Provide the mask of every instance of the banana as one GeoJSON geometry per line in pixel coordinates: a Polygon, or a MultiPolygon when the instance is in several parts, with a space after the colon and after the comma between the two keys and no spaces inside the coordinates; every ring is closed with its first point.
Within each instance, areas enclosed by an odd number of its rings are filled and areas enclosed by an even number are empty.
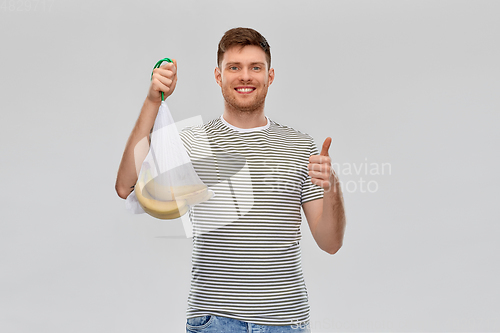
{"type": "Polygon", "coordinates": [[[162,201],[153,199],[147,191],[146,187],[141,187],[139,183],[135,185],[137,186],[135,192],[139,203],[146,213],[150,215],[159,219],[174,219],[179,217],[185,214],[188,210],[188,205],[186,200],[180,200],[162,201]]]}
{"type": "Polygon", "coordinates": [[[211,198],[212,194],[204,184],[200,184],[179,186],[165,186],[157,184],[152,178],[150,173],[145,173],[138,181],[135,187],[136,196],[142,208],[151,216],[161,219],[175,219],[185,214],[188,210],[190,205],[193,205],[211,198]]]}
{"type": "Polygon", "coordinates": [[[173,192],[177,200],[185,200],[190,206],[207,200],[211,198],[211,194],[208,190],[207,186],[203,185],[192,185],[184,187],[184,186],[180,189],[173,188],[173,192]],[[184,192],[189,189],[189,192],[184,192]]]}
{"type": "Polygon", "coordinates": [[[193,205],[203,201],[207,200],[211,197],[211,193],[208,190],[207,186],[203,184],[198,184],[175,186],[164,185],[161,183],[170,183],[168,179],[163,178],[163,174],[153,179],[149,173],[143,177],[143,181],[148,192],[154,198],[163,201],[182,200],[186,200],[188,205],[193,205]]]}

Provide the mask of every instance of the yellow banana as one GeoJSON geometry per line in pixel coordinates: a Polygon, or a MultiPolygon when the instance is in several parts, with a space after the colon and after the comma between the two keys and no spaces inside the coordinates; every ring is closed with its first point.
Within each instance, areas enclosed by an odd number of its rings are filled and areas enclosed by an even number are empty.
{"type": "Polygon", "coordinates": [[[141,187],[138,182],[135,189],[136,196],[140,204],[144,211],[150,215],[159,219],[174,219],[179,217],[185,214],[188,210],[188,205],[186,200],[180,200],[162,201],[153,199],[147,191],[146,187],[141,187]]]}
{"type": "Polygon", "coordinates": [[[138,181],[135,187],[135,193],[141,207],[151,216],[161,219],[175,219],[185,214],[189,208],[188,206],[207,200],[212,196],[208,190],[207,186],[203,184],[188,185],[180,186],[165,186],[157,184],[152,178],[150,173],[146,172],[138,181]]]}
{"type": "Polygon", "coordinates": [[[177,200],[185,200],[188,205],[193,205],[210,199],[211,195],[206,185],[200,184],[202,185],[194,185],[184,186],[177,188],[173,188],[173,192],[177,200]]]}

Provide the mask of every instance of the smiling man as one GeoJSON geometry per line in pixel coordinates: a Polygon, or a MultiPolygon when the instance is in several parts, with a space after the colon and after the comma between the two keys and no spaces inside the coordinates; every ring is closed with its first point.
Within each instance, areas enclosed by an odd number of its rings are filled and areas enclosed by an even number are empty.
{"type": "MultiPolygon", "coordinates": [[[[219,43],[215,78],[224,98],[224,108],[222,116],[203,125],[183,130],[181,137],[196,170],[202,180],[214,190],[215,197],[191,208],[190,215],[194,227],[191,288],[188,300],[186,332],[246,332],[309,332],[308,323],[310,319],[308,297],[301,266],[300,242],[301,208],[304,210],[312,235],[320,248],[330,254],[336,253],[342,245],[345,227],[344,205],[340,185],[332,169],[328,149],[332,139],[326,138],[319,154],[313,139],[307,135],[269,119],[264,113],[265,100],[275,75],[271,65],[270,46],[262,35],[253,29],[235,28],[226,32],[219,43]]],[[[151,85],[141,113],[127,144],[118,173],[116,189],[120,197],[126,198],[137,180],[137,171],[134,159],[134,148],[151,131],[161,99],[159,93],[164,92],[167,97],[174,91],[177,80],[177,62],[154,69],[151,85]]]]}
{"type": "MultiPolygon", "coordinates": [[[[215,70],[215,78],[221,89],[225,102],[224,115],[224,119],[235,126],[242,128],[251,128],[265,125],[268,121],[264,115],[264,106],[268,88],[272,83],[274,79],[274,69],[270,68],[270,57],[263,50],[263,46],[249,45],[236,46],[231,44],[229,31],[223,38],[220,43],[218,55],[218,66],[215,70]],[[226,50],[227,46],[231,46],[226,50]]],[[[262,42],[266,50],[270,50],[266,42],[262,42]]]]}

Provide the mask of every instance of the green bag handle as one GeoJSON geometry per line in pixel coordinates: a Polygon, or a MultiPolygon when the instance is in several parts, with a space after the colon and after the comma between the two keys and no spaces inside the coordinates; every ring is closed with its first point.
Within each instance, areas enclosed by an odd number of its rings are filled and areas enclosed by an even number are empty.
{"type": "MultiPolygon", "coordinates": [[[[164,58],[160,60],[155,64],[153,70],[160,67],[163,62],[167,62],[172,63],[173,61],[169,58],[164,58]]],[[[164,92],[161,92],[161,98],[163,102],[165,100],[164,96],[164,92]]],[[[151,81],[152,79],[153,72],[151,75],[151,81]]]]}

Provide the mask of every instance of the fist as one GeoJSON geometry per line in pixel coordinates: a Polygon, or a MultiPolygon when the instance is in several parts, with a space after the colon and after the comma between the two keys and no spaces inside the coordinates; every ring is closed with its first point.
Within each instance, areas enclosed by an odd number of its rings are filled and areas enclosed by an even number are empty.
{"type": "Polygon", "coordinates": [[[150,101],[158,103],[161,102],[161,92],[163,92],[165,99],[172,94],[175,88],[177,80],[177,63],[175,59],[172,59],[173,63],[166,63],[159,67],[154,69],[153,72],[150,86],[147,97],[150,101]]]}
{"type": "Polygon", "coordinates": [[[329,148],[331,144],[332,139],[329,137],[324,141],[320,155],[314,155],[310,156],[309,161],[308,168],[312,183],[321,187],[326,191],[329,191],[332,186],[335,182],[336,178],[332,168],[331,167],[331,160],[328,153],[329,148]]]}

